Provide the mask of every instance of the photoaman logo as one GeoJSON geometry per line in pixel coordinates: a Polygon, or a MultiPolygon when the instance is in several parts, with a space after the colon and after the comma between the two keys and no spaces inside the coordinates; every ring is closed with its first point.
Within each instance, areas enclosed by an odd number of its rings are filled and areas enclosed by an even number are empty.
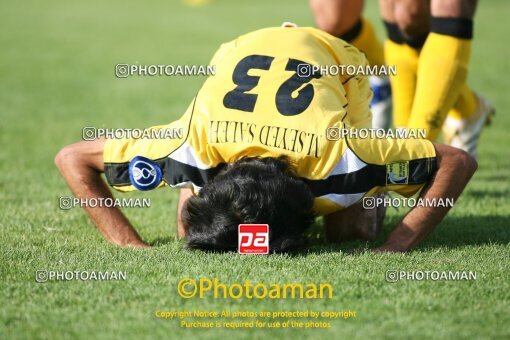
{"type": "Polygon", "coordinates": [[[240,224],[238,227],[238,250],[239,254],[269,254],[269,224],[240,224]]]}

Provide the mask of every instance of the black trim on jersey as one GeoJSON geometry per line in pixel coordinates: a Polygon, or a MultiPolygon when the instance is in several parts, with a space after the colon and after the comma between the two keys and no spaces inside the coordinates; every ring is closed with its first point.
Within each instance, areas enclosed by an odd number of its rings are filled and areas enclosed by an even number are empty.
{"type": "Polygon", "coordinates": [[[342,107],[345,109],[345,113],[341,119],[340,121],[343,123],[345,118],[346,118],[348,114],[348,109],[347,111],[348,104],[347,104],[342,107]]]}
{"type": "Polygon", "coordinates": [[[224,167],[227,164],[222,163],[212,168],[206,169],[200,169],[190,165],[169,158],[165,161],[163,170],[165,181],[171,185],[176,185],[188,182],[190,182],[197,186],[202,187],[208,182],[212,180],[224,167]]]}
{"type": "MultiPolygon", "coordinates": [[[[424,184],[434,175],[437,170],[437,160],[435,156],[407,161],[409,162],[409,176],[408,183],[402,185],[415,185],[424,184]]],[[[386,165],[380,165],[372,164],[368,162],[357,154],[351,146],[348,139],[344,137],[344,140],[348,148],[353,152],[356,157],[368,165],[366,167],[374,166],[377,167],[383,167],[385,175],[384,180],[384,184],[379,184],[376,186],[386,186],[386,165]]],[[[397,163],[400,162],[404,162],[404,160],[396,161],[387,164],[397,163]]],[[[365,192],[373,188],[373,186],[368,189],[368,190],[356,192],[356,193],[365,192]]],[[[377,174],[378,180],[380,175],[381,174],[377,174]]]]}
{"type": "Polygon", "coordinates": [[[104,172],[107,182],[111,186],[127,186],[131,185],[129,174],[129,162],[124,163],[104,163],[104,172]]]}
{"type": "Polygon", "coordinates": [[[342,85],[344,85],[352,79],[356,77],[355,75],[351,75],[351,76],[347,78],[347,79],[342,82],[342,85]]]}
{"type": "MultiPolygon", "coordinates": [[[[201,187],[206,183],[216,176],[219,171],[223,168],[225,164],[220,164],[215,167],[207,169],[201,169],[178,161],[168,157],[153,161],[161,168],[163,175],[163,180],[168,184],[173,186],[184,183],[189,182],[201,187]]],[[[105,172],[109,184],[113,186],[128,186],[132,184],[129,177],[129,162],[124,163],[113,163],[105,164],[105,172]]]]}
{"type": "Polygon", "coordinates": [[[368,191],[376,186],[384,186],[386,179],[386,165],[375,165],[369,164],[363,168],[354,172],[344,174],[334,175],[322,180],[317,180],[303,179],[305,183],[309,186],[313,193],[317,197],[329,194],[347,194],[360,193],[368,191]]]}
{"type": "Polygon", "coordinates": [[[196,95],[193,102],[192,110],[190,116],[189,122],[188,123],[188,127],[187,134],[182,143],[168,155],[165,157],[167,157],[184,145],[184,144],[188,139],[190,133],[192,120],[193,118],[195,107],[198,97],[200,90],[199,90],[196,95]]]}
{"type": "MultiPolygon", "coordinates": [[[[365,167],[356,171],[349,173],[330,176],[326,179],[318,180],[303,179],[305,183],[309,186],[316,197],[331,194],[350,194],[363,193],[369,191],[377,186],[387,186],[386,181],[386,165],[367,164],[365,167]]],[[[426,183],[430,179],[437,169],[436,158],[432,157],[413,160],[409,160],[409,174],[408,183],[402,185],[418,185],[426,183]]]]}
{"type": "MultiPolygon", "coordinates": [[[[386,186],[386,165],[367,164],[365,167],[356,171],[349,173],[330,176],[326,179],[316,180],[301,178],[310,188],[316,197],[318,197],[329,194],[353,194],[366,192],[377,186],[381,187],[386,186]]],[[[185,164],[170,158],[160,159],[155,161],[162,170],[165,182],[173,186],[187,182],[191,182],[197,186],[202,187],[211,180],[223,169],[226,164],[222,163],[213,168],[205,169],[200,169],[191,165],[185,164]]],[[[437,165],[435,157],[412,160],[409,161],[409,174],[408,183],[403,185],[417,185],[426,183],[433,175],[437,169],[437,165]]],[[[110,185],[117,186],[122,186],[131,185],[128,171],[129,163],[119,163],[115,164],[108,164],[109,168],[107,177],[110,185]]]]}

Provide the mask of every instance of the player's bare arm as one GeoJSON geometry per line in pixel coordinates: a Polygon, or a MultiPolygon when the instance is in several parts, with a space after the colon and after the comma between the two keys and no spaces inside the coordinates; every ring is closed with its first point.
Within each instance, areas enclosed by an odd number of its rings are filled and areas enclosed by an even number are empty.
{"type": "MultiPolygon", "coordinates": [[[[477,168],[477,162],[465,152],[459,149],[439,144],[434,144],[437,156],[438,170],[431,180],[424,188],[421,193],[421,197],[425,199],[443,199],[452,198],[456,200],[462,192],[477,168]]],[[[404,252],[417,245],[437,226],[449,211],[451,207],[429,207],[417,206],[410,211],[396,227],[383,245],[376,249],[380,251],[400,252],[404,252]]]]}
{"type": "MultiPolygon", "coordinates": [[[[81,142],[69,145],[61,149],[55,158],[55,163],[75,196],[80,199],[89,198],[112,198],[111,192],[101,177],[101,173],[104,171],[103,156],[103,152],[105,140],[96,140],[94,141],[81,142]]],[[[149,246],[144,243],[136,231],[121,211],[115,207],[83,207],[86,213],[105,238],[112,243],[119,246],[131,246],[137,248],[148,248],[149,246]]]]}

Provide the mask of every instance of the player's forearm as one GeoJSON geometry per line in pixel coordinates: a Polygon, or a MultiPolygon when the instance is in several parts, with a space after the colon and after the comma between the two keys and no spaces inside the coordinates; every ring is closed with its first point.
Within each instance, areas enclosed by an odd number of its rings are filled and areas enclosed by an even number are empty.
{"type": "MultiPolygon", "coordinates": [[[[460,195],[474,173],[477,166],[476,161],[464,152],[453,148],[440,145],[436,145],[438,166],[438,169],[433,179],[422,192],[420,196],[425,201],[453,199],[455,201],[460,195]]],[[[452,207],[432,207],[418,206],[411,210],[397,226],[391,234],[388,239],[378,250],[389,251],[405,251],[417,245],[438,225],[452,207]]]]}
{"type": "MultiPolygon", "coordinates": [[[[84,207],[84,210],[106,239],[114,244],[121,246],[126,246],[131,245],[137,247],[142,246],[143,242],[140,237],[127,219],[119,209],[114,207],[84,207]]],[[[77,198],[113,198],[110,191],[98,173],[90,169],[82,168],[74,168],[75,171],[67,176],[64,175],[69,186],[77,198]]]]}
{"type": "MultiPolygon", "coordinates": [[[[85,143],[79,143],[70,146],[62,150],[57,156],[55,161],[62,175],[75,196],[80,199],[95,198],[112,198],[111,192],[102,179],[100,175],[100,170],[102,170],[102,162],[99,166],[100,161],[96,160],[103,155],[98,155],[102,151],[85,143]]],[[[122,246],[146,247],[142,240],[126,218],[118,208],[100,207],[89,207],[85,206],[84,210],[106,239],[117,245],[122,246]]]]}

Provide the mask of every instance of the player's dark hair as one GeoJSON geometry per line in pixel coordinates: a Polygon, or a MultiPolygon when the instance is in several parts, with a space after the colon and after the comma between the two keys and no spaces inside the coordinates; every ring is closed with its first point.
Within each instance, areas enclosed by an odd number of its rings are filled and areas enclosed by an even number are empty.
{"type": "Polygon", "coordinates": [[[190,197],[183,209],[183,222],[187,230],[186,242],[189,248],[216,251],[237,251],[238,243],[238,224],[269,224],[269,252],[286,252],[303,248],[306,244],[304,233],[311,225],[314,220],[313,206],[314,196],[309,187],[297,177],[287,158],[279,158],[244,158],[227,166],[211,181],[204,185],[197,196],[190,197]]]}

